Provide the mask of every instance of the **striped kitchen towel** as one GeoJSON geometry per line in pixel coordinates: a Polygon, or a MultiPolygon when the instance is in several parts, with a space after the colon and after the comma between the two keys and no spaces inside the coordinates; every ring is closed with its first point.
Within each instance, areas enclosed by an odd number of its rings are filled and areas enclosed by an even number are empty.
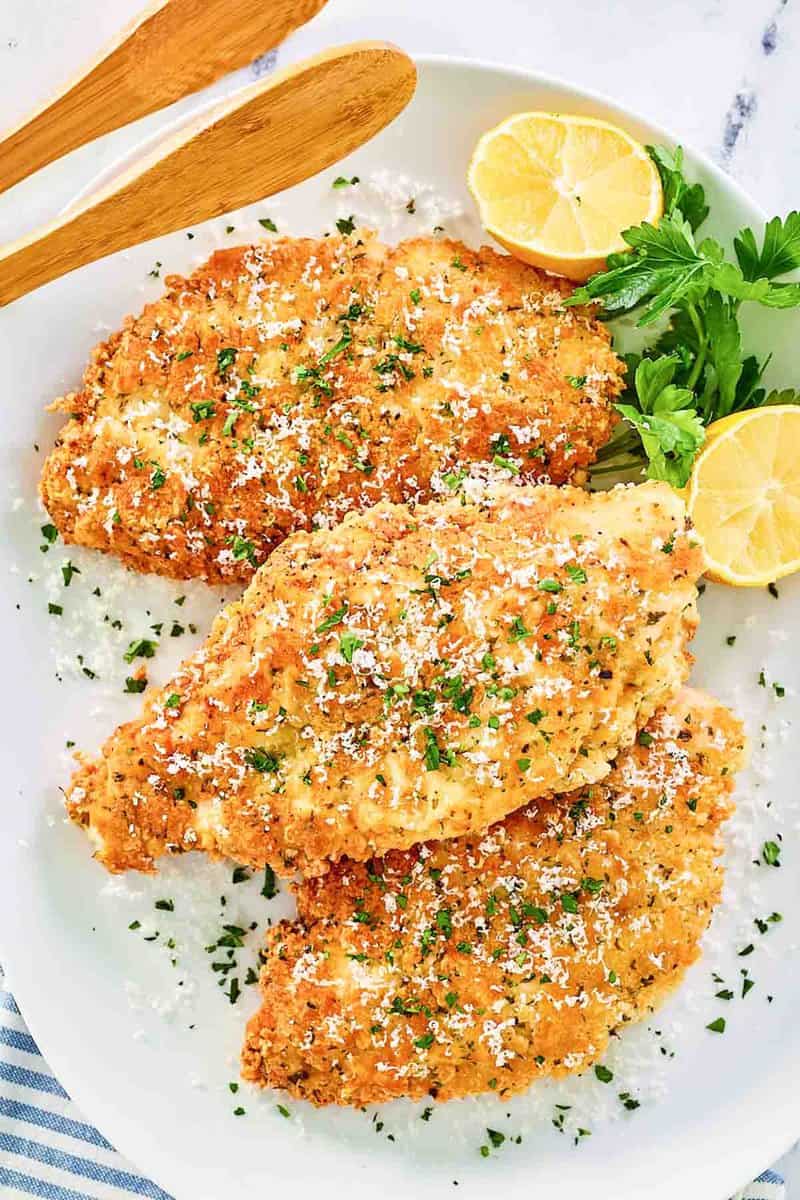
{"type": "Polygon", "coordinates": [[[4,989],[0,970],[0,1196],[26,1195],[55,1200],[121,1200],[126,1194],[157,1200],[171,1200],[167,1193],[137,1173],[91,1125],[84,1120],[49,1069],[27,1029],[11,994],[4,989]]]}
{"type": "MultiPolygon", "coordinates": [[[[0,1196],[26,1195],[55,1200],[122,1200],[127,1195],[159,1200],[172,1200],[165,1192],[135,1171],[113,1148],[103,1136],[84,1120],[50,1071],[28,1031],[11,994],[3,988],[3,977],[0,969],[0,1196]]],[[[785,1200],[783,1179],[773,1171],[766,1171],[734,1200],[785,1200]]]]}

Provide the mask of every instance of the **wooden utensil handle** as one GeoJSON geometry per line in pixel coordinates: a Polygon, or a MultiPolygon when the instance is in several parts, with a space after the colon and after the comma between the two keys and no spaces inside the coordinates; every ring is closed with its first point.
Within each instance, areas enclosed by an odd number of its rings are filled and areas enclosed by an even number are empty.
{"type": "Polygon", "coordinates": [[[201,88],[279,44],[293,30],[308,21],[324,6],[326,0],[154,0],[58,95],[0,140],[0,192],[61,156],[98,137],[161,108],[201,88]]]}

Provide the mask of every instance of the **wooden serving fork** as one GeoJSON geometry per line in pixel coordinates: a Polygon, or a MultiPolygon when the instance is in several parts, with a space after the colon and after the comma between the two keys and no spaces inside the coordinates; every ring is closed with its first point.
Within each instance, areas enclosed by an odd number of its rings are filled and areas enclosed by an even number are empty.
{"type": "Polygon", "coordinates": [[[363,42],[333,49],[250,86],[217,105],[168,138],[116,178],[47,225],[0,250],[0,306],[60,276],[111,253],[247,205],[303,181],[341,159],[379,132],[403,110],[416,89],[416,68],[407,54],[385,42],[363,42]]]}

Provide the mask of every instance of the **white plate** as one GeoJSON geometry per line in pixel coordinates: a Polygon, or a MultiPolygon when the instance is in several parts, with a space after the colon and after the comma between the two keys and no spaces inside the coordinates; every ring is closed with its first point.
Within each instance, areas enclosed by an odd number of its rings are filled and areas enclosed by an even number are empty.
{"type": "MultiPolygon", "coordinates": [[[[151,677],[157,680],[199,639],[220,599],[207,589],[130,576],[109,559],[57,546],[42,554],[35,495],[38,469],[60,421],[42,412],[49,399],[76,384],[92,343],[162,287],[150,269],[187,270],[214,245],[258,235],[257,216],[271,216],[283,232],[320,232],[338,215],[374,215],[390,239],[438,224],[472,241],[481,237],[463,183],[468,157],[478,134],[510,112],[531,107],[608,115],[648,142],[668,136],[596,97],[540,76],[467,62],[422,61],[418,94],[402,119],[337,170],[247,212],[198,230],[193,241],[178,233],[70,276],[0,312],[0,350],[6,392],[0,416],[5,655],[1,871],[2,955],[10,984],[46,1057],[85,1113],[138,1166],[181,1200],[218,1200],[228,1194],[330,1191],[332,1180],[354,1200],[437,1197],[478,1195],[640,1198],[723,1198],[779,1155],[800,1132],[798,982],[796,966],[798,822],[797,756],[787,724],[798,715],[798,579],[780,585],[780,596],[709,588],[703,600],[695,680],[739,708],[754,739],[755,767],[740,781],[738,815],[728,828],[726,901],[715,919],[704,958],[656,1020],[625,1032],[610,1057],[615,1082],[604,1086],[593,1077],[538,1086],[508,1105],[490,1097],[437,1108],[430,1122],[419,1120],[420,1105],[395,1104],[373,1113],[314,1110],[291,1101],[288,1121],[276,1111],[276,1096],[229,1092],[245,1020],[257,1002],[254,986],[232,1007],[221,993],[204,947],[219,934],[222,921],[243,926],[288,912],[286,896],[266,905],[256,884],[232,886],[230,866],[182,859],[154,878],[112,882],[90,858],[87,840],[62,820],[60,789],[70,772],[66,738],[93,749],[140,701],[123,693],[123,648],[153,622],[166,622],[151,677]],[[478,1152],[487,1125],[524,1138],[483,1159],[478,1152]],[[765,838],[782,840],[782,870],[752,864],[765,838]],[[593,1130],[576,1145],[551,1125],[555,1103],[570,1104],[564,1126],[593,1130]],[[359,188],[332,192],[330,182],[336,173],[361,176],[359,188]],[[409,177],[391,189],[374,185],[375,174],[390,169],[409,177]],[[775,910],[786,918],[761,936],[752,922],[775,910]],[[717,1000],[713,969],[738,993],[735,1001],[717,1000]],[[168,637],[173,619],[198,624],[197,636],[168,637]],[[82,570],[64,590],[59,567],[68,556],[82,570]],[[625,1115],[617,1093],[629,1090],[642,1100],[639,1110],[625,1115]],[[723,1037],[705,1031],[706,1023],[724,1013],[728,1027],[723,1037]],[[739,999],[743,969],[757,982],[746,999],[739,999]],[[153,909],[160,896],[175,899],[174,914],[153,909]],[[63,617],[48,615],[49,601],[64,604],[63,617]],[[84,677],[77,653],[100,679],[84,677]],[[418,213],[404,211],[413,193],[418,213]],[[771,683],[787,688],[780,700],[771,683]]],[[[690,154],[688,172],[705,183],[713,206],[713,231],[728,237],[741,224],[763,220],[755,206],[710,163],[690,154]]],[[[773,380],[791,383],[798,317],[769,314],[773,380]]],[[[240,954],[242,976],[260,941],[260,928],[240,954]]]]}

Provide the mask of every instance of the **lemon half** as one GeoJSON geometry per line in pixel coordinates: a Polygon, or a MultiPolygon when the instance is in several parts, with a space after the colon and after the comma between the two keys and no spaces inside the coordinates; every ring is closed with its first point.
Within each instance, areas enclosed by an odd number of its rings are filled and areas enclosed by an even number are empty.
{"type": "Polygon", "coordinates": [[[734,414],[710,425],[704,447],[697,459],[686,491],[688,512],[704,541],[710,579],[742,587],[764,586],[800,568],[800,406],[774,406],[734,414]]]}
{"type": "Polygon", "coordinates": [[[628,249],[621,236],[622,230],[645,221],[654,222],[663,214],[663,198],[659,172],[644,147],[627,133],[602,119],[533,111],[512,115],[479,140],[469,165],[468,184],[477,203],[483,225],[511,253],[522,260],[579,282],[603,267],[608,254],[628,249]]]}

